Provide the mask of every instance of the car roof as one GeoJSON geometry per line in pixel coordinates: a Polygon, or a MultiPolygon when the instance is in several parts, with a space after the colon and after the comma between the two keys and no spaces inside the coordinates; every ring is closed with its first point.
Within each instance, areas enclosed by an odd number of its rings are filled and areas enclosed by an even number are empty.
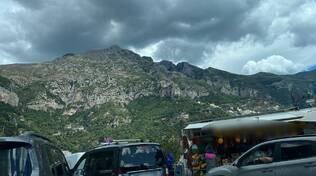
{"type": "Polygon", "coordinates": [[[40,141],[41,142],[46,143],[53,144],[53,142],[47,138],[43,136],[36,134],[32,132],[27,132],[23,134],[18,136],[2,137],[0,137],[0,142],[16,142],[23,143],[27,144],[32,145],[35,143],[40,141]]]}
{"type": "Polygon", "coordinates": [[[316,135],[304,135],[300,136],[292,136],[280,138],[268,140],[268,141],[262,143],[260,144],[265,144],[274,143],[281,142],[296,141],[300,141],[304,140],[315,141],[316,143],[316,135]]]}
{"type": "Polygon", "coordinates": [[[137,142],[135,143],[115,143],[106,145],[102,145],[90,150],[91,151],[86,152],[88,153],[101,150],[105,149],[118,148],[122,148],[132,146],[147,145],[153,145],[160,146],[160,144],[159,143],[143,142],[137,142]]]}
{"type": "Polygon", "coordinates": [[[23,138],[19,136],[14,136],[16,137],[0,137],[0,142],[17,142],[22,143],[31,144],[31,141],[26,139],[27,138],[23,138]]]}

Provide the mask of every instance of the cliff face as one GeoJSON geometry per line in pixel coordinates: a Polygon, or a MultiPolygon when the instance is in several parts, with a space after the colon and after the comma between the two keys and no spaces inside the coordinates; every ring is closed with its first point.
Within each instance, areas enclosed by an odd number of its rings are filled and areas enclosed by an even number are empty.
{"type": "Polygon", "coordinates": [[[68,111],[71,109],[88,109],[109,102],[118,103],[122,105],[126,105],[130,102],[140,97],[149,96],[174,97],[188,97],[192,99],[197,99],[205,97],[210,97],[210,102],[212,96],[233,96],[242,98],[255,99],[259,101],[270,101],[277,104],[289,106],[295,104],[305,106],[306,99],[314,98],[315,92],[315,81],[316,77],[313,72],[307,72],[296,75],[282,76],[264,73],[248,76],[237,75],[211,68],[206,69],[202,69],[186,63],[180,63],[176,65],[168,61],[163,61],[155,64],[152,59],[148,57],[142,57],[128,50],[122,49],[117,46],[115,46],[101,50],[96,50],[81,54],[67,54],[62,57],[50,62],[39,64],[14,65],[0,66],[0,75],[11,82],[11,92],[3,87],[0,88],[0,100],[13,106],[19,105],[38,110],[61,109],[68,111]]]}
{"type": "Polygon", "coordinates": [[[29,117],[25,112],[50,114],[42,119],[52,118],[54,123],[60,123],[58,127],[45,132],[49,135],[60,134],[57,132],[76,129],[82,132],[86,131],[95,133],[98,127],[93,125],[100,123],[109,128],[119,127],[125,124],[136,124],[138,119],[148,119],[152,122],[168,121],[172,124],[176,124],[180,121],[188,121],[221,116],[238,115],[277,110],[288,107],[294,106],[307,107],[307,101],[315,99],[316,89],[316,72],[306,72],[294,75],[282,76],[264,73],[247,76],[233,74],[212,68],[202,69],[186,63],[180,63],[176,65],[168,61],[155,62],[149,57],[142,57],[128,50],[115,46],[105,49],[92,51],[80,54],[69,53],[53,61],[39,64],[24,64],[4,65],[0,66],[0,102],[15,108],[17,112],[16,117],[20,118],[22,127],[15,127],[19,130],[28,129],[32,130],[36,129],[40,131],[42,128],[31,123],[36,117],[29,117]],[[94,124],[88,126],[87,122],[94,124]],[[56,118],[61,120],[56,122],[56,118]]]}

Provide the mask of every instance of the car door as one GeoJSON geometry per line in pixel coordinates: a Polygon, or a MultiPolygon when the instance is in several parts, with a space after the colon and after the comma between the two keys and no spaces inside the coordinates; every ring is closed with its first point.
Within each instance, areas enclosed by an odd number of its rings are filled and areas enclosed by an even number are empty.
{"type": "Polygon", "coordinates": [[[74,176],[111,176],[116,174],[115,172],[116,166],[116,162],[114,154],[115,154],[115,151],[111,150],[100,150],[82,156],[82,157],[78,162],[73,170],[74,176]]]}
{"type": "Polygon", "coordinates": [[[25,176],[38,175],[38,173],[36,173],[35,168],[38,168],[35,162],[33,157],[36,157],[33,155],[32,157],[31,151],[32,153],[32,148],[30,144],[22,142],[12,142],[0,141],[0,174],[1,176],[10,175],[17,175],[19,174],[25,176]]]}
{"type": "Polygon", "coordinates": [[[306,176],[312,176],[316,175],[316,148],[315,142],[311,141],[288,141],[286,142],[282,142],[278,144],[279,162],[276,163],[276,175],[279,176],[295,176],[299,175],[306,176]]]}
{"type": "Polygon", "coordinates": [[[275,176],[275,165],[274,161],[275,155],[275,144],[265,144],[257,147],[248,152],[238,161],[238,168],[236,172],[236,176],[275,176]]]}
{"type": "Polygon", "coordinates": [[[56,147],[52,145],[48,144],[44,144],[42,145],[41,146],[42,155],[41,157],[43,160],[41,164],[43,165],[43,172],[46,174],[44,175],[53,176],[69,176],[70,172],[69,169],[68,164],[62,152],[56,147]]]}
{"type": "Polygon", "coordinates": [[[114,155],[114,151],[112,150],[105,150],[105,151],[93,153],[90,158],[89,163],[92,173],[93,176],[108,176],[115,175],[115,168],[114,155]]]}

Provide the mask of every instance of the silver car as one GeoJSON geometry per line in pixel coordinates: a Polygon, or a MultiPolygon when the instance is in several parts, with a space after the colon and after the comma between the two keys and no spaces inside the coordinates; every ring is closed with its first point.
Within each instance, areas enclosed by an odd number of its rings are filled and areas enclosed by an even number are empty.
{"type": "Polygon", "coordinates": [[[308,136],[292,137],[280,139],[273,140],[259,144],[254,147],[246,152],[236,160],[230,165],[227,165],[210,170],[207,175],[210,176],[316,176],[316,135],[313,136],[308,136]]]}

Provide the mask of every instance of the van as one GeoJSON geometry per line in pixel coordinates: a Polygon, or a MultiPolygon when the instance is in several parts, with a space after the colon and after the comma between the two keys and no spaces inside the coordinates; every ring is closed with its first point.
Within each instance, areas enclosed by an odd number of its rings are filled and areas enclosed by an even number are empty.
{"type": "Polygon", "coordinates": [[[70,170],[67,163],[65,158],[61,150],[50,140],[44,137],[34,133],[29,132],[19,136],[9,137],[0,137],[0,176],[14,176],[18,175],[25,176],[70,176],[70,170]]]}

